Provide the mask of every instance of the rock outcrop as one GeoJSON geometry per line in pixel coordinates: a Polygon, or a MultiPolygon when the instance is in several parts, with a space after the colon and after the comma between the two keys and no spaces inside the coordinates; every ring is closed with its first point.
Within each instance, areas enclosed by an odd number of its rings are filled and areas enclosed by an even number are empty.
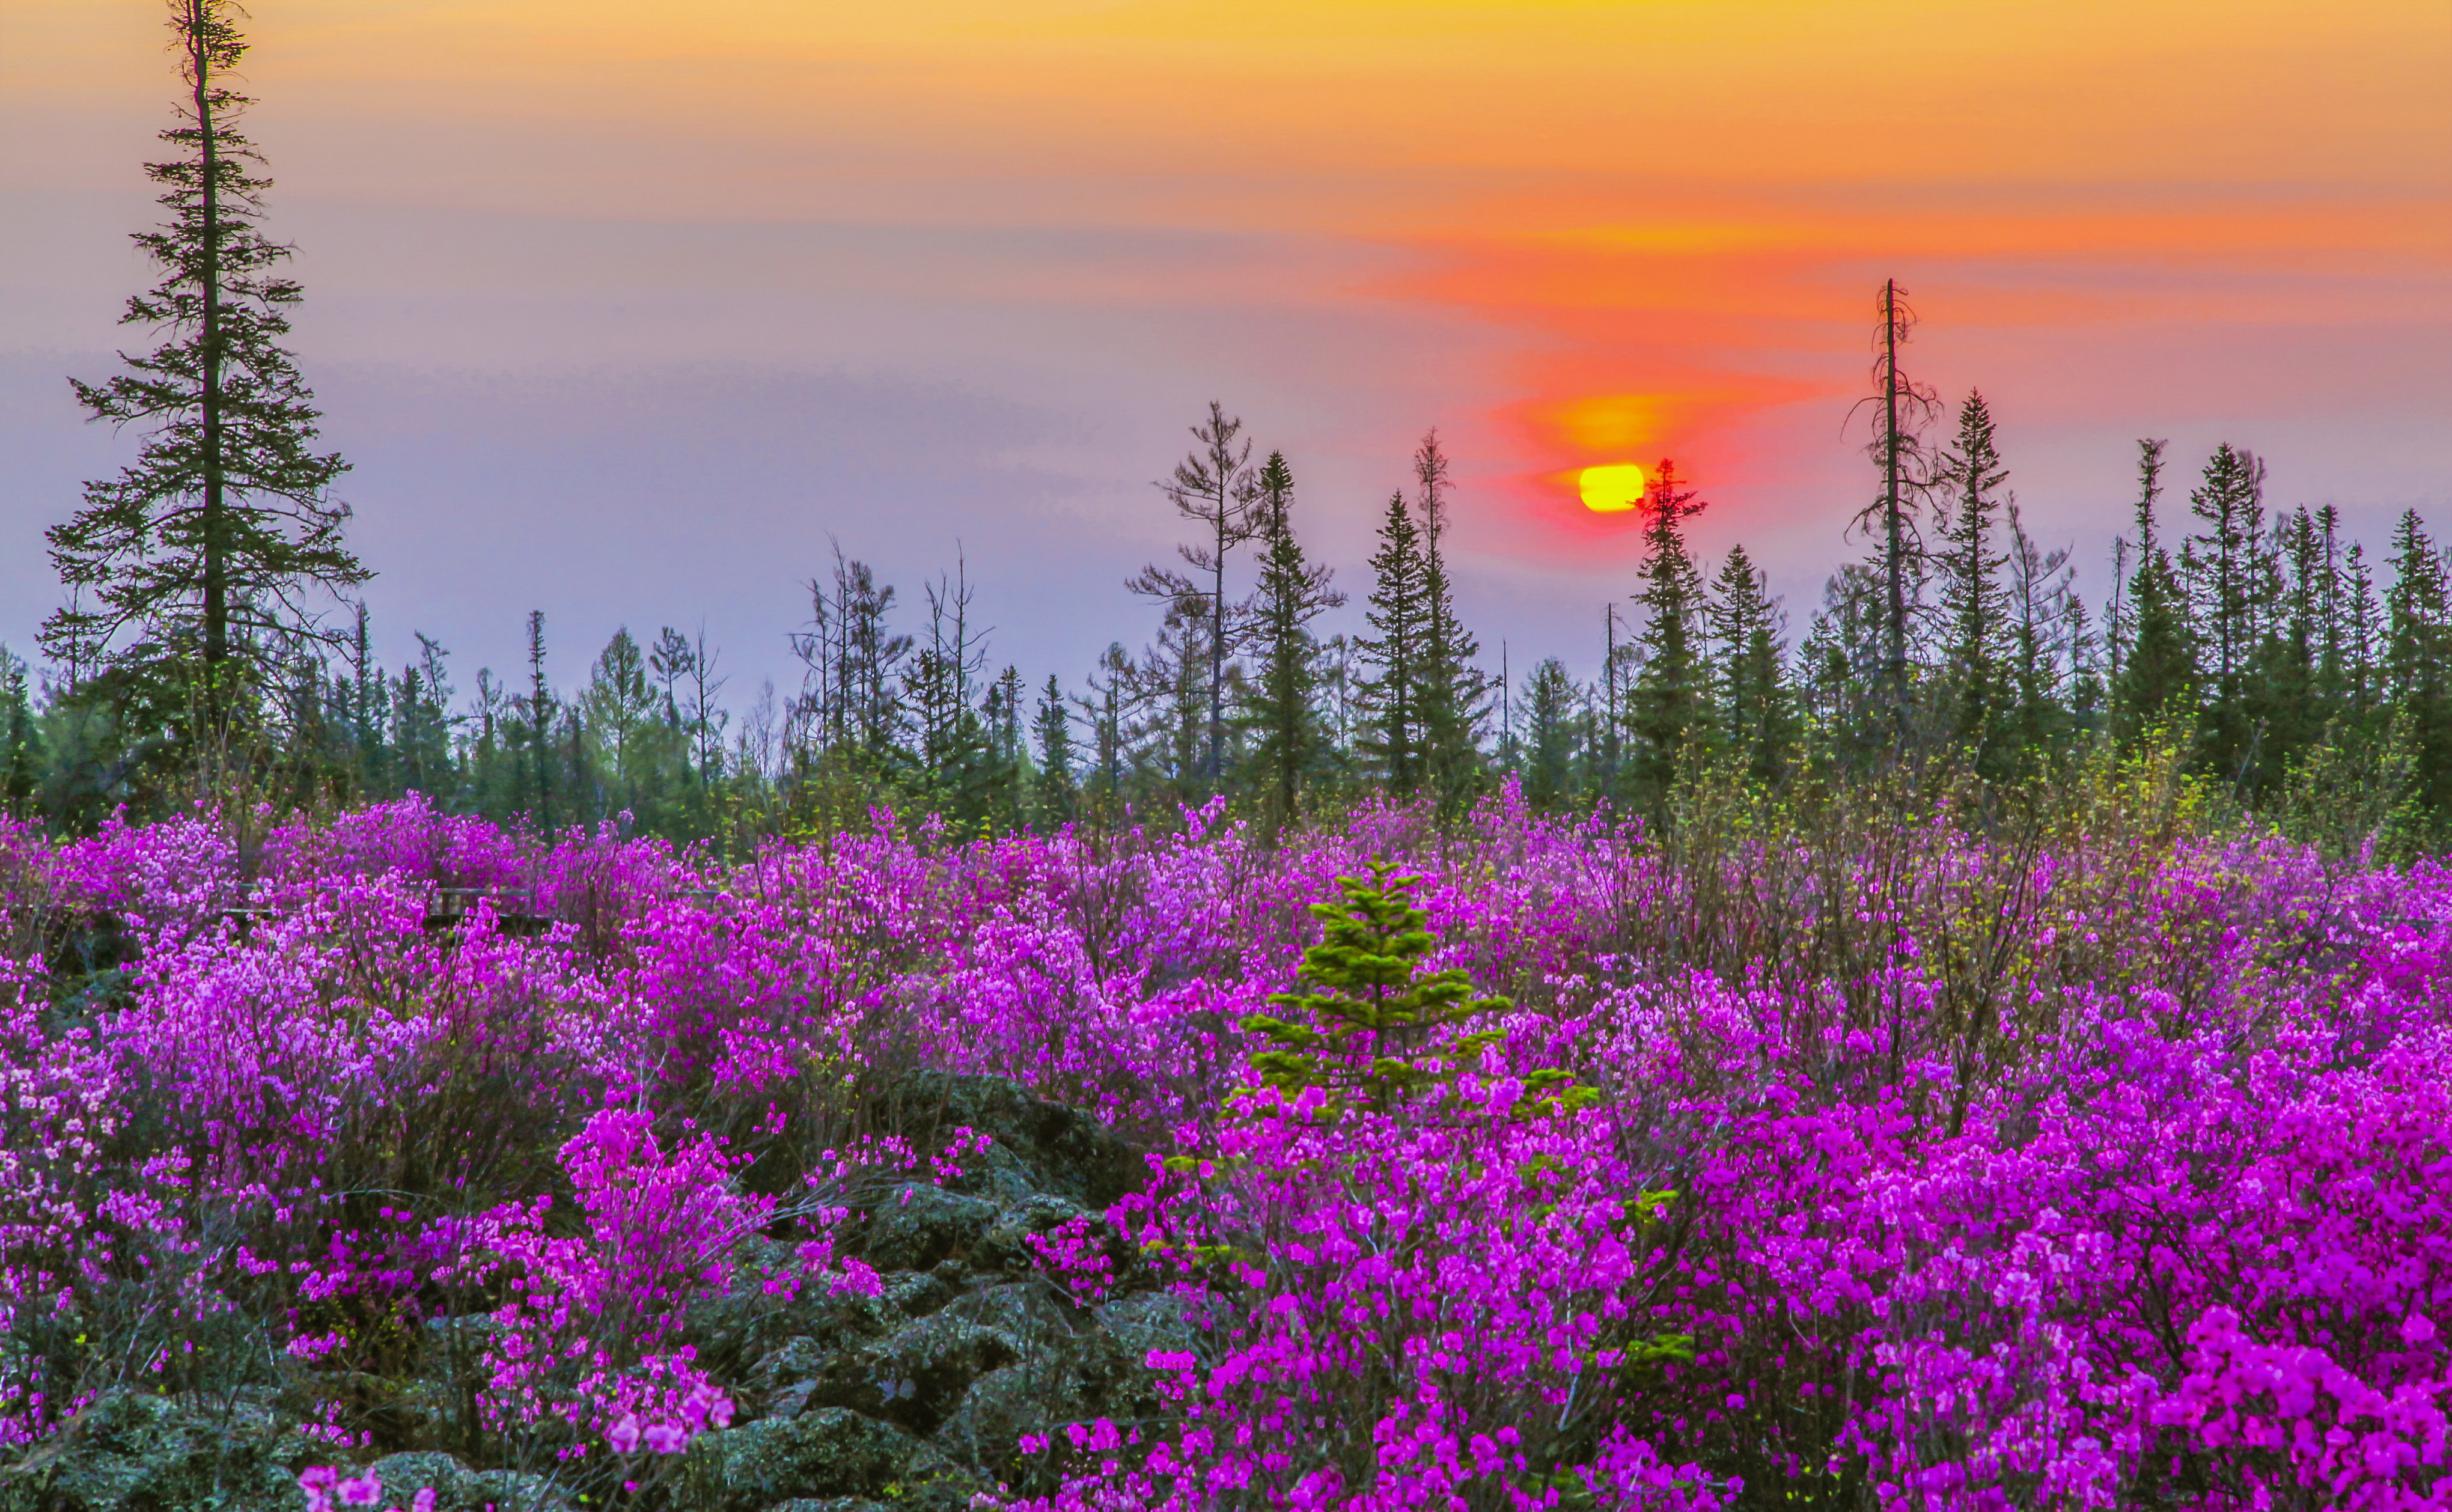
{"type": "MultiPolygon", "coordinates": [[[[662,1502],[693,1512],[954,1512],[1029,1475],[1018,1441],[1103,1416],[1122,1424],[1148,1420],[1160,1406],[1147,1355],[1192,1345],[1182,1310],[1105,1230],[1100,1209],[1145,1178],[1143,1156],[1089,1113],[1038,1099],[1009,1079],[921,1072],[893,1090],[880,1111],[921,1151],[939,1149],[963,1127],[992,1143],[959,1158],[964,1171],[947,1182],[881,1181],[857,1194],[838,1246],[880,1273],[877,1296],[806,1289],[788,1299],[765,1294],[754,1279],[760,1262],[781,1263],[789,1247],[751,1240],[742,1286],[694,1306],[685,1331],[701,1361],[733,1394],[734,1425],[699,1436],[677,1461],[657,1463],[662,1502]],[[1115,1295],[1080,1297],[1048,1270],[1030,1240],[1068,1225],[1116,1256],[1115,1295]]],[[[1,1512],[299,1512],[298,1469],[340,1458],[303,1431],[273,1391],[244,1392],[212,1406],[123,1391],[99,1399],[70,1432],[0,1468],[1,1512]]],[[[555,1476],[472,1465],[446,1450],[450,1383],[420,1376],[399,1386],[388,1410],[430,1426],[408,1432],[414,1447],[372,1462],[391,1505],[431,1486],[441,1512],[583,1512],[555,1476]]],[[[487,1319],[440,1320],[433,1331],[485,1331],[487,1319]]],[[[470,1352],[433,1346],[429,1361],[470,1352]]]]}

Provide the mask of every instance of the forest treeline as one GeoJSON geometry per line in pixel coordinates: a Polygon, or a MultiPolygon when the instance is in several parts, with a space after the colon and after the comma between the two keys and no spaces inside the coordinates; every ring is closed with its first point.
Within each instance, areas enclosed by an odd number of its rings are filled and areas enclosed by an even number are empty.
{"type": "Polygon", "coordinates": [[[314,400],[286,345],[289,248],[263,234],[263,164],[237,128],[248,101],[227,83],[246,47],[225,0],[172,0],[185,85],[166,161],[148,166],[169,217],[136,239],[162,273],[124,317],[161,342],[77,397],[93,419],[142,429],[140,455],[47,536],[66,599],[42,627],[38,665],[0,649],[0,804],[65,830],[214,797],[313,808],[421,792],[444,807],[553,828],[613,819],[678,839],[824,831],[887,806],[970,834],[1224,800],[1275,825],[1334,814],[1363,794],[1425,796],[1453,811],[1513,778],[1534,806],[1669,812],[1680,792],[1710,781],[1774,791],[1914,765],[2008,788],[2106,754],[2174,748],[2207,787],[2295,827],[2433,844],[2452,817],[2452,578],[2418,514],[2404,513],[2377,564],[2330,506],[2275,506],[2259,458],[2228,443],[2185,473],[2157,440],[2139,442],[2133,528],[2116,541],[2103,602],[2084,602],[2068,550],[2041,543],[2018,509],[1982,394],[1947,404],[1904,370],[1913,318],[1894,284],[1882,288],[1873,341],[1869,500],[1849,534],[1864,553],[1833,575],[1799,632],[1742,545],[1710,567],[1689,550],[1688,523],[1706,504],[1668,460],[1651,467],[1640,507],[1644,551],[1623,605],[1595,606],[1594,676],[1489,646],[1457,614],[1450,537],[1454,496],[1435,430],[1382,509],[1374,554],[1342,580],[1303,548],[1295,469],[1214,403],[1161,490],[1188,539],[1126,584],[1144,630],[1072,677],[999,663],[962,563],[911,593],[839,549],[809,584],[797,685],[736,688],[702,633],[619,630],[574,681],[541,613],[528,616],[526,666],[464,678],[435,638],[396,667],[371,656],[366,568],[345,543],[344,459],[320,449],[314,400]],[[1351,592],[1363,614],[1353,635],[1320,628],[1351,592]]]}

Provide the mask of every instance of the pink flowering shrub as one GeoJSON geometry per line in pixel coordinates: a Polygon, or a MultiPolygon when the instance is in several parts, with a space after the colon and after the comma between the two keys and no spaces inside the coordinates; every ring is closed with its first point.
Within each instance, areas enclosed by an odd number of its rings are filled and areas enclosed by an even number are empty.
{"type": "Polygon", "coordinates": [[[1077,1310],[1163,1288],[1190,1332],[1139,1359],[1160,1408],[1035,1434],[1002,1469],[1015,1508],[1390,1507],[2417,1508],[2452,1503],[2444,1438],[2452,1389],[2452,872],[2338,866],[2268,839],[2191,835],[2127,776],[2026,819],[1849,810],[1687,817],[1677,832],[1535,817],[1504,795],[1459,827],[1394,808],[1266,846],[1213,808],[1173,831],[1012,836],[960,846],[897,825],[722,863],[601,831],[540,840],[407,802],[238,838],[201,817],[59,841],[0,828],[0,1448],[27,1453],[109,1393],[278,1400],[319,1446],[298,1483],[310,1506],[412,1506],[366,1468],[387,1451],[433,1445],[618,1505],[672,1506],[689,1444],[764,1411],[735,1361],[693,1331],[703,1308],[887,1292],[844,1218],[862,1194],[984,1178],[1005,1155],[967,1128],[902,1138],[886,1094],[916,1068],[1002,1075],[1102,1117],[1150,1152],[1147,1183],[1105,1213],[1057,1213],[1016,1242],[1014,1263],[1077,1310]],[[1410,879],[1384,981],[1334,980],[1332,915],[1382,858],[1410,879]]]}

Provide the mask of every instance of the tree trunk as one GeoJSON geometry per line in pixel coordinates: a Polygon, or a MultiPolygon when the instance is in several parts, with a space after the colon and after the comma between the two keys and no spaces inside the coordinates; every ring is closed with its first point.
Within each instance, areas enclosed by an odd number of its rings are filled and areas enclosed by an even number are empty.
{"type": "Polygon", "coordinates": [[[1902,544],[1899,410],[1899,381],[1897,369],[1897,323],[1895,280],[1888,280],[1885,287],[1885,506],[1888,614],[1887,657],[1892,706],[1894,755],[1904,749],[1906,727],[1906,672],[1904,567],[1902,544]]]}
{"type": "Polygon", "coordinates": [[[202,535],[206,707],[209,723],[218,729],[225,705],[224,673],[228,655],[228,593],[226,535],[220,262],[222,246],[219,196],[217,124],[212,114],[208,0],[187,0],[187,41],[193,72],[195,114],[200,135],[201,170],[200,194],[205,235],[201,274],[203,341],[200,379],[203,491],[202,535]]]}

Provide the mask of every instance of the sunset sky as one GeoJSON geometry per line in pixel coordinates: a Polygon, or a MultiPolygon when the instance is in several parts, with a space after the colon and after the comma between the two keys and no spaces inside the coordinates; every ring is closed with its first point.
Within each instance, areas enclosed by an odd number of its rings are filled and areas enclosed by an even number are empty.
{"type": "MultiPolygon", "coordinates": [[[[2274,504],[2336,501],[2371,542],[2409,505],[2452,532],[2452,12],[2444,0],[2297,3],[1682,0],[1615,3],[687,0],[253,0],[250,128],[276,178],[269,229],[299,246],[299,354],[326,406],[385,647],[397,659],[417,627],[454,648],[461,682],[513,662],[524,611],[545,609],[567,682],[617,624],[706,626],[746,685],[775,674],[832,537],[905,591],[965,550],[1000,661],[1075,681],[1111,638],[1137,645],[1155,626],[1120,580],[1178,538],[1155,489],[1213,396],[1295,464],[1305,537],[1358,590],[1374,516],[1430,424],[1457,457],[1462,606],[1489,650],[1594,664],[1603,603],[1632,591],[1635,517],[1584,508],[1580,469],[1671,457],[1711,502],[1693,529],[1709,558],[1739,540],[1769,568],[1800,634],[1873,481],[1849,410],[1865,387],[1876,289],[1895,275],[1923,318],[1908,365],[1951,399],[1983,388],[2033,533],[2078,549],[2085,596],[2099,602],[2141,436],[2165,437],[2189,470],[2223,439],[2267,457],[2274,504]]],[[[23,653],[56,594],[39,535],[134,443],[83,425],[63,380],[109,373],[119,304],[149,278],[126,240],[154,217],[143,173],[175,83],[156,0],[0,0],[0,638],[23,653]]]]}

